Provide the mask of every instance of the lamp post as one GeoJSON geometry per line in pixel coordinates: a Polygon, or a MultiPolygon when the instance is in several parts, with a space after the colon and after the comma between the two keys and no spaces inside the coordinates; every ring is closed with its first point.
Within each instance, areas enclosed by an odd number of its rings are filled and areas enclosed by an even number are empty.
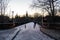
{"type": "Polygon", "coordinates": [[[14,12],[13,10],[12,12],[12,23],[14,24],[13,16],[14,12]]]}

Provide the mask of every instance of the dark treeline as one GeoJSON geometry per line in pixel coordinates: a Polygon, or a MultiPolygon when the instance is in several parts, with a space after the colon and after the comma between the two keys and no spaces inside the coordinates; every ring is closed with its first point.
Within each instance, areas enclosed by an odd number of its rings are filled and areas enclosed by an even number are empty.
{"type": "Polygon", "coordinates": [[[20,25],[21,25],[31,22],[35,22],[42,26],[42,23],[43,25],[48,25],[48,24],[50,25],[45,27],[47,28],[54,28],[56,29],[57,27],[57,25],[59,29],[60,24],[59,26],[60,20],[60,16],[54,16],[54,19],[52,21],[52,16],[49,16],[43,17],[43,20],[42,20],[42,16],[35,15],[34,17],[28,16],[28,14],[26,14],[26,16],[21,17],[17,15],[16,14],[15,18],[11,18],[7,16],[1,15],[0,16],[0,29],[8,29],[16,27],[20,25]],[[54,22],[54,23],[53,24],[53,22],[54,22]],[[54,27],[52,27],[52,26],[53,26],[54,27]],[[41,22],[44,21],[42,22],[44,23],[41,22]],[[56,27],[55,27],[55,26],[56,26],[56,27]]]}
{"type": "Polygon", "coordinates": [[[41,22],[42,16],[38,16],[32,17],[28,16],[28,14],[26,14],[26,16],[21,17],[17,15],[16,14],[15,18],[9,18],[8,16],[0,15],[0,29],[7,29],[19,26],[20,25],[25,24],[30,22],[34,22],[37,21],[35,22],[39,24],[41,22]]]}
{"type": "MultiPolygon", "coordinates": [[[[50,22],[51,24],[53,21],[54,23],[60,23],[60,16],[54,16],[54,18],[52,19],[52,16],[47,16],[43,18],[46,19],[46,22],[50,22]]],[[[44,21],[45,21],[45,20],[44,21]]]]}
{"type": "Polygon", "coordinates": [[[60,31],[60,16],[54,16],[52,19],[52,16],[48,16],[44,17],[44,21],[43,19],[44,22],[43,22],[46,27],[44,28],[55,29],[59,29],[60,31]]]}

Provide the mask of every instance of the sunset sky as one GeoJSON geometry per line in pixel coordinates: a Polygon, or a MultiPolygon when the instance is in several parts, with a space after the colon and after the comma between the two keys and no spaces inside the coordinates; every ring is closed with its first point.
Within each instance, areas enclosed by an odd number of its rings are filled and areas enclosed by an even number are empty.
{"type": "Polygon", "coordinates": [[[16,15],[17,14],[22,16],[23,15],[26,13],[27,10],[29,14],[32,15],[33,15],[33,13],[41,11],[37,9],[33,9],[29,6],[31,5],[33,0],[11,0],[8,5],[7,7],[7,11],[8,15],[12,15],[11,12],[12,11],[14,11],[14,15],[16,15]]]}

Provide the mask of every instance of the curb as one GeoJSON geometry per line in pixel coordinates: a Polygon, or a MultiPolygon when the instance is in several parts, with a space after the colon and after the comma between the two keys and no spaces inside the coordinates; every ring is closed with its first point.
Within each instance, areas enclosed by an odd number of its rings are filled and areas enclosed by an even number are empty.
{"type": "Polygon", "coordinates": [[[18,34],[21,30],[17,31],[17,32],[11,40],[14,40],[18,34]]]}

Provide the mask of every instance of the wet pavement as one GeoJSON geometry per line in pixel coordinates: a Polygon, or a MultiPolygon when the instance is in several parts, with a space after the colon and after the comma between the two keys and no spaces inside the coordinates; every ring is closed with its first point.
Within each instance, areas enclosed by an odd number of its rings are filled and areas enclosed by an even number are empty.
{"type": "Polygon", "coordinates": [[[34,26],[34,23],[32,22],[17,27],[12,29],[13,29],[5,30],[4,31],[2,30],[0,31],[0,40],[55,40],[53,38],[50,38],[50,37],[42,33],[40,30],[40,28],[41,26],[38,25],[37,23],[36,25],[35,28],[33,26],[34,26]],[[18,32],[18,31],[20,31],[18,32]],[[16,34],[17,34],[17,35],[16,34]],[[16,36],[15,35],[16,35],[16,36]],[[14,36],[15,36],[15,37],[14,36]],[[13,38],[14,37],[14,38],[13,38]]]}

